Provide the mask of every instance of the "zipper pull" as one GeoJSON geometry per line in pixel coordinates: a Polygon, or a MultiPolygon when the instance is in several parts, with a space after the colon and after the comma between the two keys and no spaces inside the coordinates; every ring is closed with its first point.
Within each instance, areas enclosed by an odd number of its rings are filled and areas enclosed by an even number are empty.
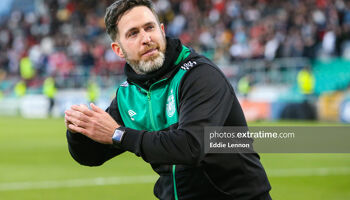
{"type": "Polygon", "coordinates": [[[150,92],[147,92],[147,96],[149,101],[151,100],[151,97],[150,92]]]}

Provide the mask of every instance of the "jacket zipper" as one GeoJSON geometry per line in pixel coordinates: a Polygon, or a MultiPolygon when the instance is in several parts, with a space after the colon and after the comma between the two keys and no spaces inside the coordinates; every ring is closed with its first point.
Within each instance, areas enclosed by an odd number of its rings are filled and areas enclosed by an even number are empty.
{"type": "MultiPolygon", "coordinates": [[[[154,121],[152,108],[151,95],[151,90],[152,86],[164,80],[166,80],[167,79],[163,79],[161,80],[156,82],[152,84],[147,92],[147,96],[149,108],[150,117],[151,121],[151,123],[153,130],[156,130],[154,121]]],[[[174,186],[174,194],[175,200],[178,200],[177,190],[176,186],[176,182],[175,175],[176,165],[172,165],[173,182],[174,186]]]]}
{"type": "Polygon", "coordinates": [[[151,95],[151,91],[152,87],[158,83],[163,81],[167,79],[162,79],[154,83],[150,86],[148,91],[145,92],[147,92],[147,96],[149,108],[149,110],[151,122],[152,127],[155,132],[156,130],[155,121],[154,121],[152,108],[151,95]]]}
{"type": "Polygon", "coordinates": [[[151,89],[150,91],[151,87],[147,93],[148,100],[149,110],[151,122],[152,127],[155,132],[155,127],[156,127],[154,122],[153,115],[152,107],[151,96],[151,89]]]}

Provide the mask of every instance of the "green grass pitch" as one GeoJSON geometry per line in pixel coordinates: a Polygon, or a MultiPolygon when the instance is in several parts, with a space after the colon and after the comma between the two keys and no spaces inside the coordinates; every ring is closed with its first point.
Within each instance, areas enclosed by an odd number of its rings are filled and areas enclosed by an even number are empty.
{"type": "MultiPolygon", "coordinates": [[[[85,200],[108,199],[119,200],[146,199],[156,199],[153,195],[153,187],[154,181],[157,177],[149,165],[139,158],[130,153],[126,153],[107,162],[101,167],[87,167],[78,165],[69,155],[65,136],[65,129],[63,119],[24,119],[16,117],[0,117],[0,200],[7,200],[85,200]]],[[[274,200],[308,200],[312,199],[323,200],[341,200],[350,199],[350,154],[261,154],[261,160],[268,174],[272,187],[271,194],[274,200]]]]}

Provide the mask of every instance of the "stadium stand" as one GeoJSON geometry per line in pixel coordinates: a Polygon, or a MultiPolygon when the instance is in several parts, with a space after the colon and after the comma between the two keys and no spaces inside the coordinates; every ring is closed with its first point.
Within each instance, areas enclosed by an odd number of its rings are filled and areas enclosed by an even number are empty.
{"type": "MultiPolygon", "coordinates": [[[[318,96],[327,91],[344,90],[349,86],[348,60],[350,56],[350,2],[345,0],[206,0],[202,1],[196,0],[154,0],[157,11],[166,28],[167,35],[180,38],[183,43],[212,59],[221,66],[235,87],[239,79],[249,73],[252,77],[252,87],[264,84],[276,84],[290,87],[289,94],[284,94],[278,99],[298,99],[296,85],[296,75],[300,69],[307,65],[311,65],[317,82],[315,92],[318,96]],[[323,61],[326,57],[333,62],[323,61]]],[[[71,0],[28,0],[24,2],[16,0],[5,0],[0,6],[0,75],[0,90],[4,97],[14,96],[14,87],[22,79],[26,79],[27,93],[40,93],[43,82],[48,75],[54,77],[59,90],[70,88],[86,88],[89,80],[94,79],[101,88],[106,88],[110,91],[123,80],[123,66],[125,61],[116,56],[110,48],[110,40],[105,32],[103,16],[106,8],[113,0],[89,0],[85,1],[71,0]],[[21,76],[21,64],[24,58],[26,65],[33,67],[34,73],[30,79],[21,76]]]]}

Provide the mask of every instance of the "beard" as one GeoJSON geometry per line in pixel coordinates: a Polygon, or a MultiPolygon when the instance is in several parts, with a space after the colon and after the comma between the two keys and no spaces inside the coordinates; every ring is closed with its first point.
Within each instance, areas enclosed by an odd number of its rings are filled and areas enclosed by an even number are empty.
{"type": "MultiPolygon", "coordinates": [[[[121,45],[121,49],[125,57],[126,62],[128,63],[137,74],[141,74],[142,75],[150,73],[155,71],[159,69],[163,66],[165,58],[165,49],[159,49],[158,54],[151,57],[145,60],[138,60],[130,59],[127,53],[123,47],[121,45]]],[[[166,41],[165,36],[163,36],[163,40],[166,46],[166,41]]]]}
{"type": "Polygon", "coordinates": [[[153,56],[146,60],[133,60],[128,58],[127,54],[124,53],[126,62],[128,63],[137,74],[147,74],[151,72],[153,72],[161,68],[163,65],[165,59],[165,55],[163,52],[159,51],[158,55],[153,56]]]}

